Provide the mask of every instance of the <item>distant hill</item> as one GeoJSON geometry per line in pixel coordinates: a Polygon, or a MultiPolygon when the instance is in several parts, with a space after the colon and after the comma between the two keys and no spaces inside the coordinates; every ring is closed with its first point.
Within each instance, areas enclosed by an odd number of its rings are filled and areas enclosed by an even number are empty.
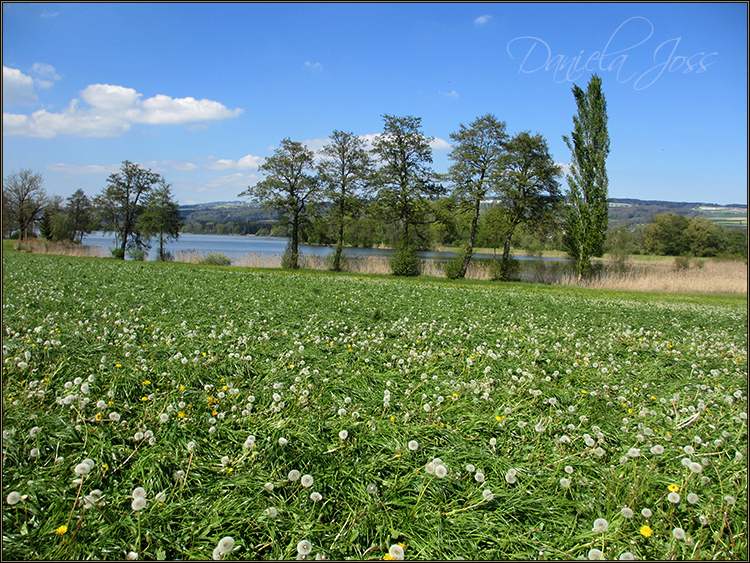
{"type": "MultiPolygon", "coordinates": [[[[657,213],[671,212],[692,217],[702,216],[728,227],[740,227],[747,228],[747,204],[720,205],[702,202],[677,202],[623,198],[611,198],[609,205],[609,226],[624,226],[635,228],[645,225],[657,213]]],[[[186,232],[216,232],[219,225],[228,225],[228,229],[221,228],[219,230],[241,234],[256,233],[261,227],[270,228],[277,219],[277,214],[262,207],[243,201],[223,201],[179,206],[180,212],[186,224],[186,232]]]]}

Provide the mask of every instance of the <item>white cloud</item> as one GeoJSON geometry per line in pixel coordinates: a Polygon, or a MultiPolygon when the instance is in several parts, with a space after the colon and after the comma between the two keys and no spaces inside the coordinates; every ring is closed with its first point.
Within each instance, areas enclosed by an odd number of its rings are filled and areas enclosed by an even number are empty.
{"type": "Polygon", "coordinates": [[[307,60],[304,64],[304,67],[309,70],[316,71],[322,71],[322,66],[319,62],[311,63],[307,60]]]}
{"type": "Polygon", "coordinates": [[[323,138],[309,139],[302,142],[301,144],[306,147],[314,153],[318,153],[322,148],[331,143],[330,137],[323,138]]]}
{"type": "Polygon", "coordinates": [[[206,182],[206,186],[211,187],[229,187],[246,188],[249,184],[253,184],[257,182],[260,177],[256,174],[250,174],[236,173],[230,175],[220,176],[206,182]]]}
{"type": "Polygon", "coordinates": [[[216,170],[239,169],[256,169],[263,163],[265,158],[248,154],[237,161],[230,159],[219,159],[211,163],[205,165],[206,168],[216,170]]]}
{"type": "Polygon", "coordinates": [[[2,91],[3,105],[32,105],[37,101],[37,97],[34,91],[33,84],[33,79],[29,76],[23,74],[20,70],[9,68],[3,65],[2,91]]]}
{"type": "Polygon", "coordinates": [[[132,88],[105,84],[93,84],[81,91],[81,98],[91,108],[78,108],[78,98],[71,101],[68,107],[60,113],[50,113],[43,109],[29,115],[3,114],[3,134],[50,138],[60,135],[95,137],[105,137],[116,136],[128,131],[133,123],[142,123],[154,125],[191,123],[225,119],[238,116],[244,111],[239,108],[231,111],[221,103],[205,99],[197,100],[192,97],[174,99],[165,95],[158,95],[141,101],[142,95],[132,88]]]}
{"type": "Polygon", "coordinates": [[[571,164],[567,163],[558,162],[554,164],[558,165],[557,166],[561,167],[562,171],[564,177],[569,175],[571,171],[571,164]]]}
{"type": "Polygon", "coordinates": [[[45,168],[50,171],[70,174],[87,175],[107,175],[115,173],[119,170],[121,165],[116,164],[110,165],[89,165],[79,166],[60,163],[48,165],[45,168]]]}
{"type": "Polygon", "coordinates": [[[475,25],[482,25],[488,22],[492,17],[491,15],[482,15],[474,20],[475,25]]]}
{"type": "Polygon", "coordinates": [[[56,73],[55,67],[45,63],[34,63],[30,72],[36,76],[35,81],[36,85],[42,88],[49,88],[53,86],[54,82],[62,78],[56,73]]]}
{"type": "Polygon", "coordinates": [[[175,162],[171,163],[172,167],[177,170],[182,171],[190,171],[194,170],[198,168],[198,166],[192,163],[188,162],[175,162]]]}
{"type": "Polygon", "coordinates": [[[454,90],[450,91],[452,92],[446,92],[440,91],[439,93],[444,96],[454,98],[458,98],[459,96],[459,94],[454,90]]]}
{"type": "Polygon", "coordinates": [[[448,142],[443,139],[435,137],[430,143],[431,148],[434,150],[447,150],[453,148],[448,142]]]}

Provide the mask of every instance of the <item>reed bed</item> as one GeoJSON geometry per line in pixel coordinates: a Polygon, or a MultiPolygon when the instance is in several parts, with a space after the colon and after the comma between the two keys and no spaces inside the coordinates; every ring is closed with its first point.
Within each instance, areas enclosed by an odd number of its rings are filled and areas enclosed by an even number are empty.
{"type": "Polygon", "coordinates": [[[80,257],[94,257],[101,258],[110,256],[109,250],[103,247],[82,245],[69,242],[56,242],[40,239],[25,239],[14,244],[14,249],[18,251],[41,254],[50,254],[80,257]]]}

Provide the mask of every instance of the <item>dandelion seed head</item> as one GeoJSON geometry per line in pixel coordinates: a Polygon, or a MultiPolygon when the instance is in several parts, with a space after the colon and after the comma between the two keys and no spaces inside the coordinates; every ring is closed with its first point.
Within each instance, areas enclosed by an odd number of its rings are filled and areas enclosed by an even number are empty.
{"type": "Polygon", "coordinates": [[[482,494],[485,501],[490,501],[494,499],[494,495],[491,490],[487,489],[485,489],[482,494]]]}
{"type": "Polygon", "coordinates": [[[565,466],[564,470],[566,474],[571,474],[574,472],[574,468],[572,466],[568,465],[569,466],[565,466]]]}
{"type": "Polygon", "coordinates": [[[144,497],[135,497],[131,503],[131,507],[133,511],[138,511],[142,510],[146,507],[147,501],[144,497]]]}
{"type": "Polygon", "coordinates": [[[231,552],[235,545],[235,541],[231,536],[226,536],[220,540],[217,547],[222,554],[225,555],[231,552]]]}
{"type": "Polygon", "coordinates": [[[559,483],[561,487],[566,489],[570,487],[571,483],[572,482],[568,479],[566,478],[561,478],[559,482],[559,483]]]}
{"type": "Polygon", "coordinates": [[[601,560],[602,558],[602,551],[596,548],[593,548],[589,550],[588,555],[588,559],[591,560],[601,560]]]}
{"type": "Polygon", "coordinates": [[[699,502],[699,497],[697,494],[693,493],[689,493],[687,496],[687,502],[691,504],[695,504],[699,502]]]}
{"type": "Polygon", "coordinates": [[[674,492],[670,492],[667,497],[668,501],[674,504],[679,504],[681,498],[679,494],[679,493],[674,492]]]}
{"type": "Polygon", "coordinates": [[[91,470],[90,466],[88,464],[84,463],[80,463],[75,466],[74,471],[77,475],[84,475],[88,474],[91,470]]]}
{"type": "Polygon", "coordinates": [[[627,519],[632,519],[634,515],[634,514],[633,510],[628,507],[623,507],[620,512],[623,517],[627,519]]]}
{"type": "Polygon", "coordinates": [[[169,418],[169,415],[166,413],[162,413],[159,417],[159,419],[161,423],[165,423],[168,422],[169,418]]]}
{"type": "Polygon", "coordinates": [[[16,491],[11,491],[6,498],[6,502],[10,505],[14,505],[21,501],[21,495],[20,493],[16,491]]]}
{"type": "Polygon", "coordinates": [[[142,487],[138,487],[133,490],[132,495],[133,498],[145,498],[146,494],[146,490],[142,487]]]}
{"type": "Polygon", "coordinates": [[[297,544],[296,548],[298,554],[303,555],[308,555],[312,550],[312,544],[307,540],[302,540],[297,544]]]}
{"type": "Polygon", "coordinates": [[[414,451],[415,451],[418,449],[419,445],[417,441],[415,440],[411,440],[410,442],[409,440],[408,446],[409,450],[414,451]]]}
{"type": "Polygon", "coordinates": [[[435,472],[435,464],[432,462],[430,462],[425,465],[425,470],[427,474],[434,474],[435,472]]]}
{"type": "Polygon", "coordinates": [[[593,524],[593,531],[598,532],[605,532],[608,530],[609,524],[607,520],[603,518],[597,518],[593,524]]]}
{"type": "Polygon", "coordinates": [[[733,496],[729,495],[724,496],[724,500],[728,505],[733,506],[736,504],[736,500],[733,496]]]}
{"type": "Polygon", "coordinates": [[[690,471],[697,474],[702,473],[703,469],[703,466],[699,463],[695,462],[691,462],[688,467],[690,471]]]}
{"type": "Polygon", "coordinates": [[[625,551],[627,552],[623,552],[619,557],[619,560],[627,560],[632,561],[636,559],[635,555],[633,553],[629,552],[625,551]]]}
{"type": "Polygon", "coordinates": [[[312,487],[314,481],[312,476],[308,474],[301,476],[301,483],[303,487],[308,488],[312,487]]]}
{"type": "Polygon", "coordinates": [[[348,431],[346,430],[341,430],[338,434],[339,438],[342,440],[346,440],[348,436],[348,431]]]}
{"type": "Polygon", "coordinates": [[[435,475],[439,478],[443,479],[442,478],[446,477],[448,473],[448,469],[445,465],[441,464],[436,467],[435,468],[435,475]]]}
{"type": "Polygon", "coordinates": [[[474,476],[475,481],[479,483],[483,482],[485,479],[485,474],[481,471],[477,471],[474,476]]]}
{"type": "Polygon", "coordinates": [[[270,507],[265,510],[265,514],[271,518],[275,518],[278,514],[278,510],[274,507],[270,507]]]}
{"type": "Polygon", "coordinates": [[[111,412],[110,411],[109,418],[110,420],[116,422],[120,421],[121,417],[120,414],[115,411],[111,412]]]}
{"type": "Polygon", "coordinates": [[[672,536],[677,540],[684,540],[685,538],[685,532],[681,527],[677,527],[672,530],[672,536]]]}
{"type": "Polygon", "coordinates": [[[392,544],[389,549],[389,553],[393,560],[404,560],[404,551],[401,546],[397,544],[392,544]]]}
{"type": "Polygon", "coordinates": [[[651,518],[652,514],[653,515],[651,510],[647,508],[643,508],[641,511],[642,516],[646,518],[651,518]]]}
{"type": "Polygon", "coordinates": [[[278,442],[280,446],[284,446],[288,444],[288,440],[282,437],[278,439],[278,442]]]}
{"type": "Polygon", "coordinates": [[[291,470],[288,474],[288,480],[293,482],[298,480],[301,476],[301,474],[298,470],[294,469],[296,470],[291,470]]]}
{"type": "Polygon", "coordinates": [[[312,494],[311,492],[310,499],[314,502],[318,502],[322,500],[322,496],[321,494],[317,492],[313,492],[312,494]]]}

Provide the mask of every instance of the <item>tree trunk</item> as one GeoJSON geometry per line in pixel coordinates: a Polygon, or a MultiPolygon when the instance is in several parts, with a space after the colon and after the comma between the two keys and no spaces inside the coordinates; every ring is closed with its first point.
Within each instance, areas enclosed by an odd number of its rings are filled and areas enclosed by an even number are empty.
{"type": "Polygon", "coordinates": [[[476,198],[475,203],[474,215],[472,221],[468,246],[467,251],[462,264],[461,278],[464,278],[468,269],[473,252],[478,221],[480,210],[480,200],[476,198]]]}
{"type": "Polygon", "coordinates": [[[298,269],[298,257],[299,235],[299,217],[296,213],[293,218],[292,225],[292,246],[291,269],[298,269]]]}

